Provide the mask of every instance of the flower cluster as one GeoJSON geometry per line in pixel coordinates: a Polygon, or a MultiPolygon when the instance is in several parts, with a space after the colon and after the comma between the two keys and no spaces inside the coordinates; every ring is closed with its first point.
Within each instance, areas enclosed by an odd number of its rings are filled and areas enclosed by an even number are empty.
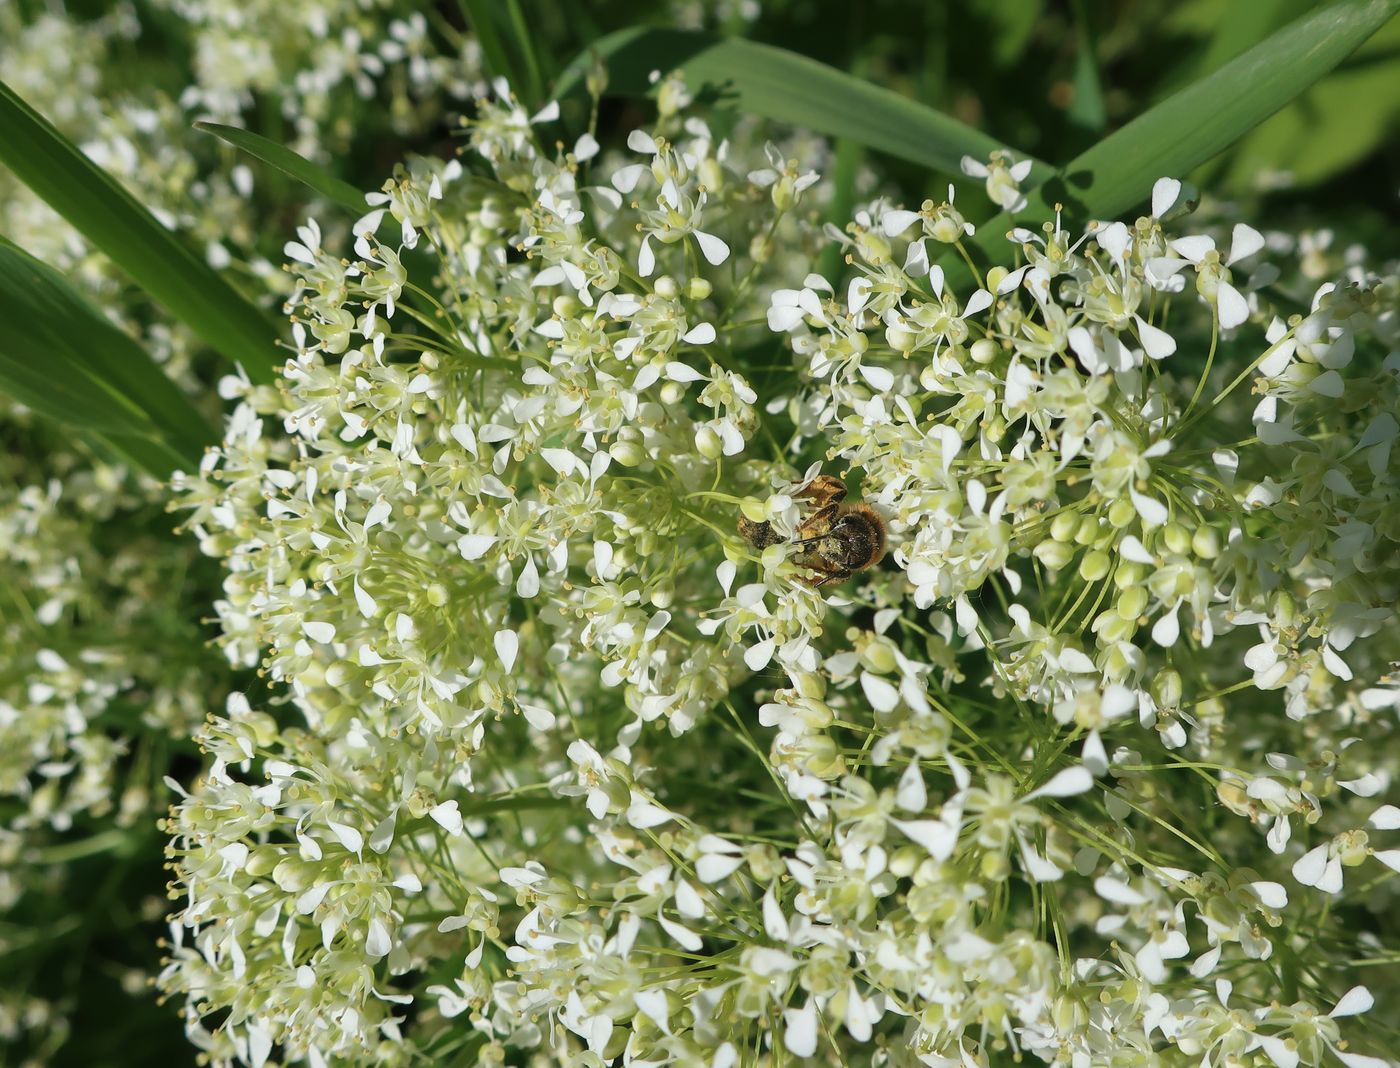
{"type": "Polygon", "coordinates": [[[181,20],[192,50],[193,81],[179,94],[182,107],[225,121],[236,121],[252,107],[258,94],[275,98],[290,129],[286,140],[304,154],[320,155],[348,144],[368,104],[388,115],[398,133],[424,129],[441,118],[446,108],[485,93],[478,39],[438,19],[431,23],[419,6],[395,0],[311,0],[293,5],[270,0],[157,0],[156,7],[181,20]]]}
{"type": "MultiPolygon", "coordinates": [[[[842,285],[817,275],[819,168],[791,149],[714,135],[676,83],[661,90],[662,116],[613,157],[589,134],[540,147],[558,112],[528,113],[501,86],[470,123],[464,160],[413,159],[371,197],[348,259],[309,222],[289,244],[295,353],[276,388],[225,382],[237,402],[221,448],[176,486],[201,547],[227,568],[218,611],[230,663],[262,669],[289,708],[233,700],[199,734],[212,763],[167,820],[176,904],[162,988],[183,996],[188,1032],[214,1064],[429,1062],[731,1065],[768,1056],[898,1065],[986,1065],[1026,1054],[1049,1064],[1375,1064],[1360,966],[1394,961],[1370,917],[1391,902],[1400,812],[1379,798],[1393,778],[1396,431],[1396,279],[1357,267],[1318,289],[1265,262],[1269,239],[1240,223],[1225,237],[1176,229],[1177,183],[1163,179],[1142,219],[1014,230],[1015,260],[980,271],[969,253],[975,227],[951,199],[910,210],[877,199],[834,235],[849,269],[842,285]],[[892,550],[848,559],[841,518],[862,498],[892,550]],[[1358,864],[1363,892],[1326,906],[1358,864]]],[[[1007,208],[1036,176],[1001,154],[968,167],[1007,208]]]]}
{"type": "MultiPolygon", "coordinates": [[[[7,980],[0,997],[0,1044],[53,1051],[67,1033],[68,992],[53,989],[45,955],[32,950],[73,931],[74,912],[92,891],[71,881],[67,865],[80,858],[117,850],[127,841],[150,842],[153,819],[169,794],[161,779],[176,757],[190,758],[189,735],[205,715],[208,686],[235,684],[221,669],[195,603],[208,594],[207,569],[192,546],[171,544],[158,485],[111,463],[78,452],[60,436],[7,411],[4,460],[0,464],[0,581],[7,605],[0,616],[0,910],[6,921],[0,943],[7,980]]],[[[111,912],[120,925],[125,908],[142,909],[140,898],[111,912]]]]}
{"type": "MultiPolygon", "coordinates": [[[[0,995],[0,1060],[44,1064],[68,1035],[77,971],[53,960],[94,936],[120,935],[125,944],[103,971],[143,988],[150,936],[129,929],[159,919],[147,906],[160,875],[149,854],[154,821],[169,799],[161,777],[190,759],[190,735],[207,713],[209,697],[245,685],[206,644],[205,618],[218,578],[194,545],[173,537],[156,480],[134,473],[71,431],[54,432],[17,404],[0,404],[6,458],[0,465],[0,580],[6,589],[0,675],[0,954],[9,981],[0,995]],[[120,858],[106,867],[103,909],[90,911],[83,865],[103,856],[120,858]]],[[[216,5],[192,5],[159,13],[121,3],[89,19],[53,5],[0,4],[0,77],[168,225],[184,233],[214,267],[234,269],[251,290],[273,300],[286,281],[259,249],[269,211],[284,211],[214,137],[190,130],[191,120],[210,112],[229,122],[267,85],[253,65],[219,71],[209,51],[216,5]],[[154,36],[195,54],[195,87],[187,88],[178,64],[142,64],[154,36]],[[130,71],[161,72],[133,85],[130,71]],[[216,85],[230,106],[215,107],[216,85]]],[[[356,33],[373,41],[378,67],[365,60],[354,85],[344,84],[319,36],[271,29],[271,6],[241,31],[276,44],[276,79],[295,85],[298,142],[307,152],[342,148],[352,128],[383,129],[384,123],[365,116],[364,90],[379,91],[400,132],[438,123],[451,99],[469,96],[477,80],[473,43],[461,37],[459,54],[445,54],[420,19],[392,5],[326,4],[278,7],[289,21],[300,13],[346,47],[356,33]]],[[[165,370],[212,415],[218,410],[200,343],[185,327],[158,318],[129,281],[31,191],[0,168],[0,234],[61,271],[111,318],[135,335],[165,370]]]]}

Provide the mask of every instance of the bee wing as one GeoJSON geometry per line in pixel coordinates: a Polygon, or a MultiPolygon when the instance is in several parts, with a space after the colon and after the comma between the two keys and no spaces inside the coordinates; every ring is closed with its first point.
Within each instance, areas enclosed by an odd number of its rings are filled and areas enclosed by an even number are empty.
{"type": "Polygon", "coordinates": [[[810,500],[819,506],[825,506],[837,503],[847,496],[847,488],[841,480],[829,475],[819,475],[793,493],[794,497],[810,500]]]}

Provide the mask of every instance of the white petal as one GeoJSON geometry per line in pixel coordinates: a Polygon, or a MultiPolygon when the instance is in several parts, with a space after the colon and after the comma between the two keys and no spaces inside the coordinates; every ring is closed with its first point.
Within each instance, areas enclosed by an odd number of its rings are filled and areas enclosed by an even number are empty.
{"type": "Polygon", "coordinates": [[[910,764],[901,777],[896,791],[895,802],[898,807],[907,812],[921,813],[927,806],[927,790],[917,762],[910,764]]]}
{"type": "Polygon", "coordinates": [[[877,675],[870,672],[863,672],[860,678],[861,687],[874,709],[881,712],[889,712],[898,705],[899,697],[897,688],[888,681],[877,675]]]}
{"type": "Polygon", "coordinates": [[[1217,288],[1217,306],[1221,328],[1231,329],[1240,325],[1248,320],[1249,310],[1246,300],[1232,285],[1222,281],[1217,288]]]}
{"type": "Polygon", "coordinates": [[[332,821],[328,821],[328,827],[346,850],[353,853],[359,854],[363,847],[363,836],[358,830],[345,824],[332,821]]]}
{"type": "Polygon", "coordinates": [[[328,643],[334,640],[336,633],[336,629],[334,625],[328,622],[318,621],[304,621],[303,629],[307,637],[316,642],[323,643],[328,643]]]}
{"type": "Polygon", "coordinates": [[[493,546],[498,539],[496,535],[465,535],[458,539],[457,548],[464,560],[471,561],[479,559],[493,546]]]}
{"type": "Polygon", "coordinates": [[[1334,1008],[1329,1014],[1331,1018],[1336,1018],[1364,1013],[1370,1010],[1374,1004],[1374,998],[1365,986],[1358,985],[1351,988],[1341,997],[1334,1008]]]}
{"type": "Polygon", "coordinates": [[[517,657],[519,641],[517,634],[510,630],[500,630],[494,636],[493,643],[498,656],[504,668],[508,672],[512,669],[517,657]]]}
{"type": "Polygon", "coordinates": [[[771,661],[776,645],[774,638],[769,638],[759,642],[745,650],[744,659],[747,666],[753,671],[760,671],[771,661]]]}
{"type": "Polygon", "coordinates": [[[376,918],[370,922],[365,944],[365,951],[368,956],[376,959],[387,955],[392,947],[392,941],[388,930],[382,921],[376,918]]]}
{"type": "Polygon", "coordinates": [[[1375,859],[1395,871],[1400,872],[1400,849],[1390,849],[1388,850],[1377,850],[1373,855],[1375,859]]]}
{"type": "Polygon", "coordinates": [[[658,912],[657,919],[658,923],[671,938],[684,949],[692,953],[697,952],[702,948],[703,942],[701,938],[689,929],[680,924],[670,920],[658,912]]]}
{"type": "Polygon", "coordinates": [[[532,556],[529,556],[516,584],[517,595],[526,599],[534,597],[539,591],[540,585],[538,569],[532,556]]]}
{"type": "Polygon", "coordinates": [[[935,860],[943,860],[951,856],[956,847],[958,832],[954,827],[941,820],[920,820],[912,821],[890,820],[891,824],[927,851],[935,860]]]}
{"type": "Polygon", "coordinates": [[[1227,262],[1231,264],[1254,255],[1264,247],[1266,241],[1258,231],[1243,223],[1236,223],[1233,230],[1231,247],[1227,262]]]}
{"type": "Polygon", "coordinates": [[[1257,1040],[1260,1046],[1269,1058],[1269,1062],[1277,1068],[1296,1068],[1301,1059],[1295,1044],[1276,1036],[1260,1035],[1257,1040]]]}
{"type": "Polygon", "coordinates": [[[881,228],[886,236],[893,237],[902,233],[919,220],[920,216],[915,212],[904,210],[894,210],[885,213],[881,219],[881,228]]]}
{"type": "Polygon", "coordinates": [[[1203,235],[1182,237],[1170,242],[1170,247],[1191,263],[1197,263],[1209,252],[1215,248],[1215,243],[1211,237],[1203,235]]]}
{"type": "Polygon", "coordinates": [[[1373,827],[1383,830],[1395,829],[1400,828],[1400,809],[1393,805],[1385,804],[1372,813],[1369,821],[1373,827]]]}
{"type": "Polygon", "coordinates": [[[708,323],[700,323],[683,335],[682,340],[688,344],[701,345],[707,345],[713,343],[716,338],[716,331],[713,325],[708,323]]]}
{"type": "Polygon", "coordinates": [[[1325,871],[1316,885],[1319,890],[1331,894],[1339,893],[1343,887],[1343,870],[1340,858],[1335,857],[1328,861],[1325,871]]]}
{"type": "Polygon", "coordinates": [[[709,853],[701,856],[695,866],[696,874],[703,883],[709,884],[722,880],[735,872],[743,863],[743,856],[731,856],[709,853]]]}
{"type": "Polygon", "coordinates": [[[628,147],[634,151],[654,155],[658,152],[658,147],[654,139],[642,130],[633,130],[628,134],[627,143],[628,147]]]}
{"type": "Polygon", "coordinates": [[[1172,335],[1148,323],[1140,317],[1136,317],[1139,335],[1145,351],[1149,357],[1159,360],[1169,357],[1176,351],[1176,343],[1172,335]]]}
{"type": "Polygon", "coordinates": [[[883,393],[889,391],[895,382],[893,373],[882,367],[861,364],[859,368],[861,376],[876,390],[883,393]]]}
{"type": "Polygon", "coordinates": [[[992,305],[993,297],[987,290],[979,289],[972,294],[963,310],[962,318],[967,318],[979,313],[992,305]]]}
{"type": "Polygon", "coordinates": [[[1080,764],[1061,771],[1040,787],[1028,794],[1025,799],[1029,800],[1040,797],[1069,797],[1086,792],[1093,787],[1093,777],[1089,770],[1080,764]]]}
{"type": "Polygon", "coordinates": [[[1306,853],[1295,862],[1291,870],[1293,875],[1301,884],[1315,887],[1323,875],[1326,868],[1328,848],[1327,843],[1316,847],[1306,853]]]}
{"type": "Polygon", "coordinates": [[[1153,626],[1151,632],[1151,636],[1154,642],[1160,646],[1168,648],[1174,645],[1178,639],[1180,630],[1177,611],[1175,610],[1159,618],[1153,626]]]}
{"type": "Polygon", "coordinates": [[[641,164],[633,164],[621,168],[612,175],[611,181],[614,188],[624,195],[632,192],[644,174],[648,173],[649,168],[641,164]]]}
{"type": "Polygon", "coordinates": [[[1102,876],[1094,881],[1094,889],[1097,895],[1104,900],[1114,904],[1132,906],[1145,904],[1149,899],[1125,883],[1107,876],[1102,876]]]}
{"type": "Polygon", "coordinates": [[[1091,730],[1085,741],[1081,751],[1081,760],[1085,767],[1095,776],[1101,776],[1106,772],[1109,766],[1108,756],[1098,731],[1091,730]]]}
{"type": "Polygon", "coordinates": [[[669,380],[684,383],[706,380],[706,375],[685,363],[678,361],[671,361],[666,364],[666,376],[669,380]]]}
{"type": "Polygon", "coordinates": [[[1123,262],[1132,240],[1127,227],[1121,222],[1115,222],[1099,230],[1095,235],[1095,239],[1114,261],[1123,262]]]}
{"type": "Polygon", "coordinates": [[[790,935],[789,925],[777,900],[774,887],[770,887],[763,898],[762,907],[765,931],[771,939],[777,942],[786,942],[790,935]]]}
{"type": "Polygon", "coordinates": [[[705,259],[713,266],[718,266],[724,263],[730,254],[729,246],[721,239],[713,235],[698,230],[693,232],[696,240],[705,259]]]}
{"type": "Polygon", "coordinates": [[[1393,1068],[1393,1062],[1377,1057],[1338,1050],[1334,1050],[1335,1055],[1349,1068],[1393,1068]]]}
{"type": "Polygon", "coordinates": [[[456,835],[461,833],[463,825],[463,819],[459,810],[458,802],[453,799],[436,806],[428,811],[428,816],[451,834],[456,835]]]}
{"type": "Polygon", "coordinates": [[[799,1058],[811,1057],[815,1052],[817,1043],[817,1015],[813,1001],[809,999],[801,1009],[784,1009],[785,1028],[783,1042],[789,1052],[799,1058]]]}
{"type": "Polygon", "coordinates": [[[1163,177],[1154,182],[1151,201],[1151,215],[1160,220],[1176,202],[1180,194],[1181,186],[1180,181],[1173,178],[1163,177]]]}
{"type": "Polygon", "coordinates": [[[1281,909],[1287,906],[1288,897],[1286,889],[1280,883],[1269,881],[1257,881],[1249,885],[1264,906],[1275,909],[1281,909]]]}
{"type": "Polygon", "coordinates": [[[1165,525],[1170,518],[1168,508],[1154,499],[1138,493],[1136,490],[1130,489],[1130,497],[1144,525],[1148,527],[1155,527],[1165,525]]]}

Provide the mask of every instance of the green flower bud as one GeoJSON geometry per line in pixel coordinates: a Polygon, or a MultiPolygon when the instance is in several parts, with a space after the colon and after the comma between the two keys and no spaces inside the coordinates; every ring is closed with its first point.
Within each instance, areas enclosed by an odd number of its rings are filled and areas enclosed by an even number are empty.
{"type": "Polygon", "coordinates": [[[1092,582],[1102,580],[1109,572],[1113,563],[1110,556],[1102,550],[1092,550],[1084,556],[1080,563],[1079,574],[1084,580],[1092,582]]]}
{"type": "Polygon", "coordinates": [[[1183,692],[1183,684],[1181,674],[1174,669],[1169,668],[1158,672],[1151,685],[1151,692],[1154,699],[1159,706],[1163,708],[1173,709],[1179,707],[1183,692]]]}
{"type": "Polygon", "coordinates": [[[1185,554],[1191,544],[1191,537],[1186,528],[1176,521],[1172,521],[1167,524],[1163,531],[1163,539],[1167,547],[1172,553],[1185,554]]]}
{"type": "Polygon", "coordinates": [[[1071,540],[1079,522],[1079,517],[1074,513],[1066,511],[1058,514],[1051,520],[1050,531],[1051,536],[1055,541],[1064,542],[1071,540]]]}
{"type": "Polygon", "coordinates": [[[970,348],[970,354],[973,361],[980,365],[986,365],[992,363],[1001,353],[1001,347],[994,340],[983,338],[974,342],[970,348]]]}
{"type": "Polygon", "coordinates": [[[1214,528],[1207,526],[1201,526],[1196,529],[1192,536],[1191,545],[1195,554],[1202,559],[1215,559],[1220,554],[1220,544],[1219,537],[1214,528]]]}
{"type": "Polygon", "coordinates": [[[1033,550],[1033,554],[1043,565],[1052,570],[1059,570],[1068,564],[1072,559],[1076,550],[1071,546],[1062,542],[1053,540],[1047,540],[1039,543],[1033,550]]]}
{"type": "Polygon", "coordinates": [[[1123,620],[1132,620],[1140,616],[1146,607],[1148,598],[1147,590],[1139,585],[1123,591],[1116,604],[1116,611],[1123,620]]]}

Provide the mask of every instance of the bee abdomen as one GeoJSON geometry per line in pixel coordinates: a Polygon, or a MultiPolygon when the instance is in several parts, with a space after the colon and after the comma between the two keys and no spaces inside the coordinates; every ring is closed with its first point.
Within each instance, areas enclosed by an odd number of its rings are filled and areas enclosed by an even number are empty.
{"type": "Polygon", "coordinates": [[[870,505],[861,503],[852,506],[842,514],[844,565],[852,570],[860,570],[874,566],[883,558],[886,545],[886,526],[884,518],[870,505]]]}

